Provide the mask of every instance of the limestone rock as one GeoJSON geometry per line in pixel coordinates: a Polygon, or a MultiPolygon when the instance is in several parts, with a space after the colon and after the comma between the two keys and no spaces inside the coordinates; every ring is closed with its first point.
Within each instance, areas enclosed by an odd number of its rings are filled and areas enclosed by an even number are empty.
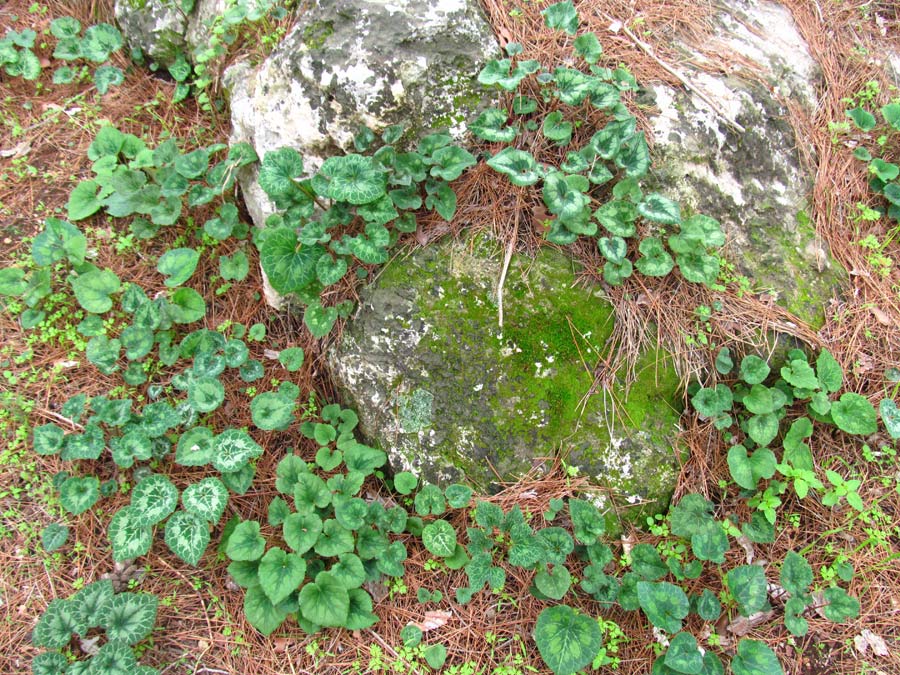
{"type": "MultiPolygon", "coordinates": [[[[686,74],[694,86],[694,91],[675,90],[662,85],[651,87],[660,114],[651,119],[654,141],[654,174],[661,190],[680,200],[687,209],[702,212],[720,220],[728,237],[727,255],[735,264],[737,273],[747,276],[755,288],[772,290],[780,304],[814,327],[824,320],[823,306],[846,277],[809,221],[807,200],[815,176],[803,165],[783,100],[810,109],[816,105],[814,82],[818,68],[786,7],[756,0],[733,1],[715,18],[716,32],[712,43],[705,48],[735,53],[747,63],[726,76],[692,71],[686,74]],[[714,111],[698,92],[715,101],[720,111],[714,111]],[[744,128],[741,132],[723,117],[744,128]]],[[[683,46],[693,60],[703,61],[703,55],[689,45],[683,46]]]]}
{"type": "MultiPolygon", "coordinates": [[[[479,105],[482,97],[475,78],[483,65],[500,50],[476,0],[398,0],[388,3],[377,0],[323,0],[312,4],[273,53],[256,70],[244,63],[229,70],[225,78],[230,97],[234,141],[251,142],[261,158],[268,151],[289,145],[303,154],[306,169],[312,173],[327,156],[352,149],[352,139],[362,124],[376,131],[399,122],[409,129],[407,138],[414,140],[429,130],[447,127],[460,137],[466,120],[479,105]]],[[[252,170],[244,173],[240,180],[250,214],[259,227],[273,211],[252,170]]]]}
{"type": "Polygon", "coordinates": [[[181,0],[115,0],[115,17],[130,47],[140,48],[146,58],[164,67],[172,64],[180,53],[189,59],[195,49],[206,43],[210,23],[228,7],[228,0],[196,0],[189,12],[183,9],[189,4],[181,0]]]}
{"type": "Polygon", "coordinates": [[[504,255],[489,241],[480,239],[468,243],[444,241],[390,264],[363,293],[358,312],[346,325],[341,341],[329,353],[329,365],[348,403],[358,411],[362,433],[388,453],[393,470],[411,470],[436,484],[464,480],[486,490],[496,482],[513,480],[558,454],[599,485],[611,488],[619,515],[631,516],[664,510],[678,474],[678,451],[673,447],[681,407],[677,376],[662,351],[644,353],[637,366],[637,380],[627,394],[618,373],[611,388],[592,392],[594,366],[606,351],[614,320],[611,306],[597,289],[577,286],[572,261],[556,251],[543,249],[535,260],[513,255],[503,290],[504,326],[499,326],[496,288],[504,255]]]}
{"type": "Polygon", "coordinates": [[[146,58],[163,66],[172,65],[179,53],[184,53],[188,48],[184,37],[188,23],[188,16],[181,8],[181,0],[115,0],[115,17],[128,44],[132,49],[139,48],[146,58]]]}

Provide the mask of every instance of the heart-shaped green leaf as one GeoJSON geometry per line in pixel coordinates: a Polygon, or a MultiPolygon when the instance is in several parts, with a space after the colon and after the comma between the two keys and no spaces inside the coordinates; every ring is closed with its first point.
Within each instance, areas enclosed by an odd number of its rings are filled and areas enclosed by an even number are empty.
{"type": "Polygon", "coordinates": [[[564,604],[543,609],[535,624],[533,636],[539,651],[545,663],[555,675],[571,675],[590,663],[599,651],[602,644],[602,635],[598,624],[592,617],[581,614],[564,604]]]}
{"type": "Polygon", "coordinates": [[[182,560],[188,564],[194,566],[198,564],[210,541],[209,527],[206,521],[194,514],[183,511],[177,511],[167,520],[165,526],[165,540],[170,549],[182,560]]]}
{"type": "Polygon", "coordinates": [[[199,255],[196,250],[189,248],[176,248],[168,251],[160,257],[157,266],[157,270],[168,278],[163,281],[167,287],[175,287],[179,286],[189,279],[195,270],[199,261],[199,255]]]}

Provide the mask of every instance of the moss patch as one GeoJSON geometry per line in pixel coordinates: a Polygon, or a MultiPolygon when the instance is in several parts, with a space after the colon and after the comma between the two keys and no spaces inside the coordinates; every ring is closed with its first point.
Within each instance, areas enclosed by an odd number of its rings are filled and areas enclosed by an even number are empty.
{"type": "Polygon", "coordinates": [[[598,289],[577,286],[573,261],[554,251],[545,249],[535,259],[513,256],[503,290],[504,323],[501,329],[496,285],[503,255],[490,240],[480,239],[469,244],[447,242],[419,251],[399,264],[390,265],[363,298],[363,310],[345,333],[344,342],[333,360],[337,377],[360,412],[364,431],[392,453],[394,468],[414,469],[434,483],[465,479],[482,489],[524,474],[545,458],[561,454],[599,484],[611,487],[621,514],[636,516],[665,509],[677,475],[678,461],[673,445],[679,413],[678,379],[670,361],[660,349],[644,354],[637,366],[637,381],[626,391],[622,372],[610,390],[592,392],[594,370],[601,359],[609,358],[607,342],[613,330],[613,311],[598,289]],[[365,413],[377,405],[388,413],[365,413]]]}

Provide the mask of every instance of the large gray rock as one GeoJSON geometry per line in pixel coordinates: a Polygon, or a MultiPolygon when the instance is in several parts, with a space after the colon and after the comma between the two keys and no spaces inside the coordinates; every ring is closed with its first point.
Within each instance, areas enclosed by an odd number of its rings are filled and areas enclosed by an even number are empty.
{"type": "MultiPolygon", "coordinates": [[[[738,64],[728,76],[695,71],[685,73],[692,86],[690,91],[659,85],[650,88],[661,113],[651,118],[654,141],[654,173],[660,189],[683,203],[688,209],[708,214],[721,221],[728,237],[727,255],[735,264],[737,273],[749,278],[754,288],[771,290],[783,306],[808,323],[818,326],[824,320],[824,305],[846,277],[809,220],[807,199],[814,181],[813,169],[802,163],[797,138],[787,120],[786,100],[811,111],[816,106],[815,85],[818,69],[788,10],[781,5],[753,0],[735,0],[714,19],[716,29],[712,42],[704,45],[705,50],[739,55],[738,64]],[[719,110],[714,110],[704,98],[714,101],[719,110]]],[[[681,45],[693,61],[704,61],[703,55],[692,45],[681,45]]]]}
{"type": "Polygon", "coordinates": [[[636,365],[637,380],[627,394],[618,374],[608,386],[593,390],[593,368],[606,352],[613,327],[613,310],[598,288],[578,287],[572,261],[556,251],[544,248],[535,259],[513,255],[503,289],[504,324],[499,327],[497,289],[504,253],[488,240],[469,242],[443,241],[386,266],[375,283],[363,291],[357,315],[346,325],[340,343],[329,353],[329,364],[347,403],[358,411],[361,431],[388,453],[393,470],[410,470],[437,484],[465,480],[485,490],[498,481],[511,481],[559,454],[598,485],[611,488],[619,516],[636,517],[665,509],[678,473],[679,453],[674,446],[680,409],[679,379],[668,359],[659,351],[645,353],[636,365]]]}
{"type": "MultiPolygon", "coordinates": [[[[269,150],[292,146],[303,155],[307,171],[314,172],[325,158],[342,151],[352,151],[352,140],[361,125],[377,131],[394,124],[402,124],[410,130],[406,138],[414,139],[433,129],[446,128],[460,138],[467,120],[480,104],[482,96],[475,79],[482,66],[500,50],[476,0],[322,0],[311,5],[272,54],[255,70],[245,63],[229,70],[225,80],[230,93],[233,132],[232,140],[252,143],[261,158],[269,150]]],[[[259,227],[275,209],[257,184],[255,169],[241,175],[241,184],[249,212],[259,227]]]]}

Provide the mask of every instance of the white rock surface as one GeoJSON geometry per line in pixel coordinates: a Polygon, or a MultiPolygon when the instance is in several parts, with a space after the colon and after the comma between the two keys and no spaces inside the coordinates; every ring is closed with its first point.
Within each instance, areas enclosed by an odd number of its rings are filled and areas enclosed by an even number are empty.
{"type": "MultiPolygon", "coordinates": [[[[752,279],[755,287],[772,291],[780,303],[813,325],[823,318],[822,305],[832,294],[843,274],[810,223],[800,214],[808,212],[807,198],[814,178],[811,169],[802,164],[795,135],[787,119],[787,101],[812,111],[816,104],[815,86],[819,71],[787,8],[762,0],[736,0],[714,18],[715,34],[701,47],[707,52],[718,50],[737,64],[728,75],[687,69],[684,73],[692,89],[674,89],[661,84],[650,87],[661,113],[651,118],[654,147],[654,174],[662,191],[680,200],[689,210],[704,212],[720,221],[728,236],[728,256],[735,264],[738,272],[752,279]]],[[[679,44],[693,60],[705,62],[699,45],[679,44]]]]}

